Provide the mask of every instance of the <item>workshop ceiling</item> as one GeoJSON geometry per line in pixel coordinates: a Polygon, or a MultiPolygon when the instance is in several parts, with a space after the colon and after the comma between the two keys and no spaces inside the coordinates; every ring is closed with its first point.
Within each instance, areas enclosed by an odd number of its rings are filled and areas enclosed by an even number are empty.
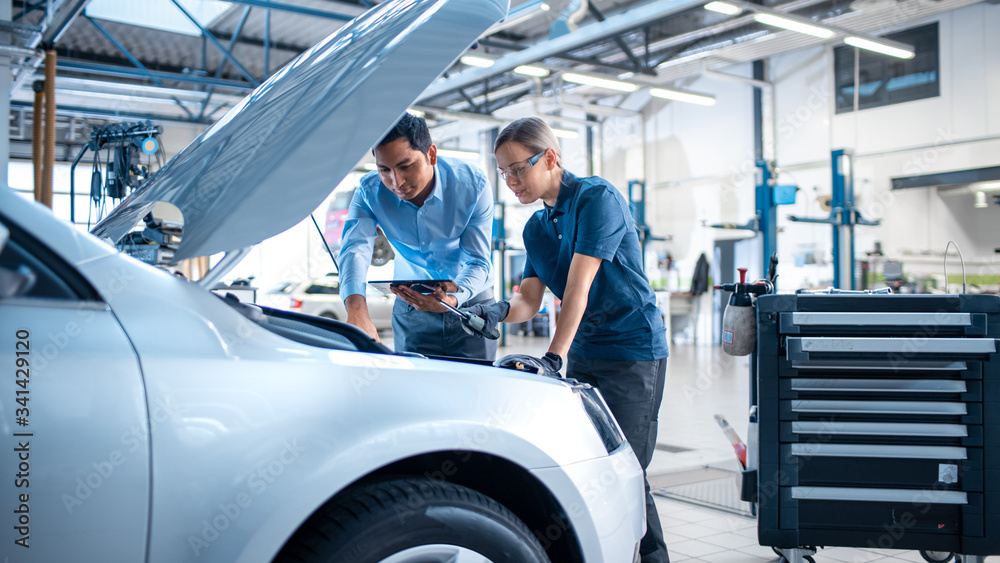
{"type": "MultiPolygon", "coordinates": [[[[418,105],[438,120],[461,118],[455,111],[485,116],[528,95],[550,95],[558,90],[573,92],[592,102],[621,95],[605,88],[564,83],[561,75],[568,71],[668,88],[704,72],[805,47],[840,42],[843,38],[823,39],[763,26],[746,13],[731,16],[702,9],[705,2],[686,0],[513,0],[509,22],[485,34],[469,54],[494,60],[497,70],[458,63],[420,98],[418,105]],[[549,75],[533,79],[503,65],[523,53],[541,55],[525,63],[546,69],[549,75]],[[570,12],[576,16],[574,41],[563,49],[567,36],[558,37],[570,12]],[[613,23],[617,33],[599,33],[613,23]]],[[[57,95],[62,113],[127,119],[144,118],[211,123],[266,77],[369,7],[369,0],[233,0],[226,10],[205,24],[212,38],[176,33],[89,16],[85,10],[70,21],[56,43],[58,58],[57,95]],[[231,45],[229,57],[222,52],[231,45]]],[[[980,0],[766,0],[753,5],[829,25],[877,36],[906,27],[907,23],[980,0]]],[[[14,25],[42,33],[47,0],[14,0],[14,25]]],[[[12,93],[12,110],[30,113],[31,81],[42,77],[30,57],[21,63],[22,79],[12,93]]],[[[164,9],[178,9],[171,0],[145,0],[164,9]]],[[[63,0],[52,4],[86,4],[81,0],[63,0]]]]}

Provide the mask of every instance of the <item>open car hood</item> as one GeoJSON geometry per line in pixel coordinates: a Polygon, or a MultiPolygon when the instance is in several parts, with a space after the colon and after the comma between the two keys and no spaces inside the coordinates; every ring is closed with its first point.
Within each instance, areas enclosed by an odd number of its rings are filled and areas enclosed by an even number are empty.
{"type": "Polygon", "coordinates": [[[354,19],[278,71],[172,159],[92,230],[93,235],[118,241],[158,202],[169,202],[181,210],[184,221],[182,239],[174,260],[226,252],[252,246],[293,226],[314,210],[356,164],[391,128],[406,109],[435,78],[451,65],[478,36],[506,14],[508,0],[390,0],[354,19]]]}

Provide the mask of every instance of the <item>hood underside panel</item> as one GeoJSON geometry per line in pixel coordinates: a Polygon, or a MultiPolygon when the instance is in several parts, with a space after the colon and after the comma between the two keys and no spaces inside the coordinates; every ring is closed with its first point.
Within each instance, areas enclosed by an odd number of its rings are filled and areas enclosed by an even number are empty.
{"type": "Polygon", "coordinates": [[[184,218],[183,236],[174,260],[210,255],[250,246],[294,226],[316,208],[367,151],[381,139],[422,91],[489,27],[506,14],[508,0],[390,0],[358,17],[281,69],[165,165],[91,232],[117,242],[159,201],[168,202],[179,208],[184,218]]]}

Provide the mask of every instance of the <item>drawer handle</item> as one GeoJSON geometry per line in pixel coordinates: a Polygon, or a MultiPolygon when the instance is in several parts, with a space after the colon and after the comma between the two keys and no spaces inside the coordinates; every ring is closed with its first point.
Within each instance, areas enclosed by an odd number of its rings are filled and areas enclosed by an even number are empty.
{"type": "Polygon", "coordinates": [[[967,407],[964,403],[908,401],[844,401],[810,400],[791,400],[792,412],[809,413],[858,413],[891,414],[936,415],[968,415],[967,407]]]}
{"type": "Polygon", "coordinates": [[[875,435],[898,436],[947,437],[968,437],[968,431],[966,425],[950,424],[890,423],[863,422],[805,421],[792,421],[791,426],[793,434],[846,435],[875,435]]]}
{"type": "Polygon", "coordinates": [[[967,327],[972,326],[972,318],[970,313],[872,313],[850,312],[792,312],[792,324],[798,326],[936,326],[967,327]]]}
{"type": "Polygon", "coordinates": [[[969,368],[966,362],[956,361],[927,361],[913,360],[903,363],[896,361],[874,359],[870,360],[810,360],[807,353],[800,351],[794,355],[789,348],[788,359],[792,361],[792,368],[801,369],[805,368],[817,370],[857,370],[862,369],[868,371],[965,371],[969,368]]]}
{"type": "Polygon", "coordinates": [[[791,381],[791,390],[802,391],[831,392],[905,392],[928,393],[963,393],[968,390],[965,381],[947,380],[898,380],[876,379],[822,379],[804,378],[791,381]]]}
{"type": "Polygon", "coordinates": [[[847,457],[870,458],[911,459],[965,460],[968,456],[966,448],[947,446],[892,445],[880,444],[842,444],[820,443],[796,443],[791,445],[791,452],[793,456],[810,457],[847,457]]]}
{"type": "Polygon", "coordinates": [[[790,347],[796,340],[802,352],[839,353],[898,353],[906,355],[931,354],[990,354],[996,352],[996,340],[992,338],[872,338],[816,337],[788,338],[790,347]]]}
{"type": "Polygon", "coordinates": [[[862,488],[819,487],[791,487],[792,498],[798,500],[824,500],[857,501],[894,502],[918,504],[942,504],[963,505],[968,504],[967,493],[958,491],[862,488]]]}

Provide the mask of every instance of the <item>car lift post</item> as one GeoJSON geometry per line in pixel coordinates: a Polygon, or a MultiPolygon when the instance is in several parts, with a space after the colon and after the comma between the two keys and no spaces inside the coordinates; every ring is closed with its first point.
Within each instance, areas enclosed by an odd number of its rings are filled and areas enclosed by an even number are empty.
{"type": "Polygon", "coordinates": [[[755,205],[756,210],[755,217],[743,225],[728,223],[712,224],[712,228],[749,230],[760,234],[761,240],[761,257],[762,261],[759,276],[763,277],[768,270],[770,257],[777,252],[777,206],[794,203],[797,186],[777,186],[777,174],[773,163],[765,160],[756,160],[756,168],[755,205]]]}
{"type": "Polygon", "coordinates": [[[880,221],[870,221],[863,218],[859,210],[855,207],[854,184],[853,149],[838,149],[831,152],[832,191],[830,217],[823,219],[806,218],[789,216],[790,221],[827,224],[832,225],[834,274],[833,279],[833,288],[852,290],[856,289],[856,281],[854,273],[854,229],[855,225],[874,226],[880,224],[880,221]]]}
{"type": "MultiPolygon", "coordinates": [[[[507,276],[506,253],[507,249],[505,223],[505,204],[499,201],[494,204],[494,215],[492,239],[492,250],[498,254],[499,272],[498,272],[500,292],[497,301],[508,299],[506,285],[507,276]]],[[[506,345],[506,341],[507,331],[504,323],[500,323],[499,327],[500,331],[500,346],[506,345]]]]}
{"type": "Polygon", "coordinates": [[[647,243],[653,241],[668,241],[672,240],[673,236],[661,237],[652,236],[650,228],[646,222],[646,185],[644,180],[631,180],[628,184],[628,200],[632,213],[641,247],[642,267],[644,274],[646,266],[646,253],[647,243]]]}

